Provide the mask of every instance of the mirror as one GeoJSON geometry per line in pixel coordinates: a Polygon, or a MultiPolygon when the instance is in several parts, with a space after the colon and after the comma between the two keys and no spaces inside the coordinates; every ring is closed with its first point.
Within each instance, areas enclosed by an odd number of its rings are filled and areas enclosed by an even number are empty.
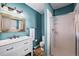
{"type": "Polygon", "coordinates": [[[16,7],[14,8],[7,6],[5,5],[7,4],[2,4],[0,11],[0,32],[20,32],[25,31],[25,18],[23,12],[23,10],[17,10],[16,7]]]}
{"type": "Polygon", "coordinates": [[[25,31],[25,21],[24,20],[14,19],[4,16],[2,16],[0,22],[1,23],[0,28],[0,32],[20,32],[25,31]]]}

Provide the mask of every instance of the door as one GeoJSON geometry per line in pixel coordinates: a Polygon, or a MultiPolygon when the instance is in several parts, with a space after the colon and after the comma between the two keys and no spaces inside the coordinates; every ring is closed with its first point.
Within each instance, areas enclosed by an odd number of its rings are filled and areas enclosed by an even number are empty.
{"type": "Polygon", "coordinates": [[[58,16],[55,17],[56,21],[55,24],[56,22],[55,27],[55,39],[54,44],[55,42],[54,49],[54,55],[57,56],[74,56],[75,54],[75,37],[74,24],[74,17],[73,13],[71,13],[67,14],[58,16]]]}

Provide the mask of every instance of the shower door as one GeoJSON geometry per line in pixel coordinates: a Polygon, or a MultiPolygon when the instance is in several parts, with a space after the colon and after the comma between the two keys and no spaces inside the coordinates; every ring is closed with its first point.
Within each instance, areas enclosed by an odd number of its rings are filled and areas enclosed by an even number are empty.
{"type": "Polygon", "coordinates": [[[79,56],[79,11],[77,9],[75,12],[75,25],[76,35],[76,39],[77,43],[76,41],[77,45],[76,43],[77,47],[76,45],[77,49],[77,56],[79,56]]]}
{"type": "Polygon", "coordinates": [[[68,13],[70,14],[60,15],[55,17],[56,21],[55,24],[56,22],[55,27],[55,35],[54,48],[54,52],[53,52],[55,56],[74,56],[75,54],[75,36],[74,23],[74,17],[73,13],[68,13]]]}

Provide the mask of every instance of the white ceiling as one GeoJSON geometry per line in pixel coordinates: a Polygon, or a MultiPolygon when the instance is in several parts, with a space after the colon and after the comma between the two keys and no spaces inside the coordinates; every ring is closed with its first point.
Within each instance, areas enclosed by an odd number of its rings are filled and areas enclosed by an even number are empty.
{"type": "Polygon", "coordinates": [[[26,4],[35,10],[42,14],[44,10],[44,3],[26,3],[26,4]]]}
{"type": "MultiPolygon", "coordinates": [[[[26,4],[35,10],[42,14],[44,11],[44,3],[26,3],[26,4]]],[[[52,8],[55,9],[56,9],[69,5],[71,3],[51,3],[52,8]]]]}

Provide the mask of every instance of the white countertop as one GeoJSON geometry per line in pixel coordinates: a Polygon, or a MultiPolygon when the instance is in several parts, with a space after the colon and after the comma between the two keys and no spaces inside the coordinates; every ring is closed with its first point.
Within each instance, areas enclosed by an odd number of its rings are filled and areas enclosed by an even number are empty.
{"type": "Polygon", "coordinates": [[[29,36],[24,36],[14,39],[10,39],[0,40],[0,46],[1,46],[13,43],[20,41],[27,39],[31,39],[31,40],[33,39],[29,36]]]}

